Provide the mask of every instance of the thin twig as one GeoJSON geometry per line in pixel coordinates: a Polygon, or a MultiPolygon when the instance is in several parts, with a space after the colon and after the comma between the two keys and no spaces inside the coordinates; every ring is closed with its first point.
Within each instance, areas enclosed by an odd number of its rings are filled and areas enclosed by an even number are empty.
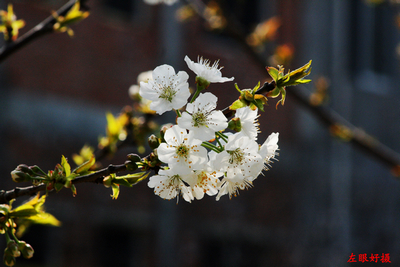
{"type": "MultiPolygon", "coordinates": [[[[13,42],[7,42],[0,50],[0,62],[2,62],[11,55],[26,45],[42,36],[53,32],[53,25],[57,22],[56,18],[52,15],[48,17],[40,23],[13,42]]],[[[76,0],[70,0],[62,7],[57,11],[58,16],[63,16],[67,14],[67,13],[76,2],[76,0]]],[[[85,1],[80,1],[83,2],[85,1]]]]}
{"type": "Polygon", "coordinates": [[[291,95],[302,105],[309,110],[322,122],[329,128],[335,126],[344,126],[349,132],[349,142],[369,154],[377,160],[391,168],[394,175],[399,176],[395,174],[400,165],[400,154],[388,147],[369,135],[364,131],[352,124],[335,111],[327,106],[315,106],[310,104],[310,94],[305,90],[301,90],[301,87],[297,89],[294,87],[289,90],[291,95]]]}
{"type": "MultiPolygon", "coordinates": [[[[102,179],[107,176],[114,173],[118,173],[126,170],[125,163],[120,165],[110,165],[106,168],[97,171],[89,174],[80,176],[72,181],[72,184],[84,183],[86,182],[101,183],[102,179]]],[[[19,197],[26,196],[34,195],[36,193],[46,190],[46,184],[42,184],[38,185],[30,186],[24,188],[18,187],[14,189],[7,191],[0,191],[0,204],[6,204],[11,200],[19,197]]]]}

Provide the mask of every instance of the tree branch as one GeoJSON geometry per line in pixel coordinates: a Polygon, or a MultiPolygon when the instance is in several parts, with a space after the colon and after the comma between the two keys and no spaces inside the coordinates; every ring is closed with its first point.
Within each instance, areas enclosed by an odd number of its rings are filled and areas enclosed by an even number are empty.
{"type": "MultiPolygon", "coordinates": [[[[80,176],[73,180],[72,179],[72,184],[75,184],[88,182],[101,183],[104,177],[114,173],[118,173],[126,170],[125,164],[118,165],[114,165],[110,164],[108,167],[89,174],[80,176]]],[[[25,188],[17,187],[14,189],[7,191],[0,191],[0,204],[6,204],[11,200],[19,197],[26,196],[34,195],[36,193],[46,190],[46,184],[41,184],[39,185],[24,187],[25,188]]]]}
{"type": "MultiPolygon", "coordinates": [[[[53,15],[50,16],[30,30],[13,42],[7,42],[0,50],[0,62],[2,62],[12,54],[31,42],[42,36],[53,32],[53,26],[57,21],[53,15]]],[[[62,7],[57,11],[58,16],[63,16],[67,14],[67,13],[76,2],[76,0],[70,0],[62,7]]],[[[87,1],[85,0],[80,3],[87,1]]]]}
{"type": "Polygon", "coordinates": [[[349,138],[350,138],[349,142],[362,150],[377,160],[391,168],[393,173],[397,178],[399,177],[400,159],[400,154],[380,142],[361,129],[355,126],[341,116],[335,111],[327,106],[315,106],[310,104],[310,93],[293,87],[290,91],[290,93],[298,102],[309,110],[322,122],[329,128],[337,126],[344,126],[350,131],[349,138]]]}

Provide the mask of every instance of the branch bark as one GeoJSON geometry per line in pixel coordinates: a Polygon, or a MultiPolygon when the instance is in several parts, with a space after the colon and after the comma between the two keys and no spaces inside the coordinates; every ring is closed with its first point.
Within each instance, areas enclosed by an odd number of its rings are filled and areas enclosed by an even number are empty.
{"type": "MultiPolygon", "coordinates": [[[[73,180],[72,179],[72,184],[84,183],[86,182],[101,183],[104,177],[114,173],[118,173],[126,170],[125,164],[118,165],[114,165],[110,164],[107,168],[102,169],[87,175],[80,176],[73,180]]],[[[26,196],[30,196],[42,191],[46,190],[46,184],[40,184],[40,185],[24,187],[17,187],[14,189],[7,191],[0,191],[0,204],[6,204],[11,200],[19,197],[26,196]]]]}

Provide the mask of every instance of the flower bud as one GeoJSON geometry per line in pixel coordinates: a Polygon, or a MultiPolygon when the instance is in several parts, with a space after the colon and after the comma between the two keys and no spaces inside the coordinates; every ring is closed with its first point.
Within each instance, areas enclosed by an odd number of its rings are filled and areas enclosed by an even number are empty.
{"type": "Polygon", "coordinates": [[[31,180],[31,176],[17,169],[16,169],[11,172],[11,177],[13,181],[17,183],[22,182],[26,182],[31,180]]]}
{"type": "Polygon", "coordinates": [[[161,141],[165,141],[164,138],[164,137],[166,130],[167,130],[173,126],[173,125],[169,123],[170,124],[167,124],[163,125],[160,131],[161,141]]]}
{"type": "Polygon", "coordinates": [[[27,244],[25,241],[19,241],[18,244],[18,249],[21,251],[24,249],[27,244]]]}
{"type": "Polygon", "coordinates": [[[158,158],[158,153],[156,148],[152,153],[150,153],[149,157],[149,161],[148,163],[149,167],[153,168],[157,166],[160,166],[161,164],[161,162],[158,158]]]}
{"type": "Polygon", "coordinates": [[[153,134],[148,138],[148,143],[151,149],[155,149],[159,147],[158,146],[160,145],[160,142],[158,138],[153,134]]]}
{"type": "Polygon", "coordinates": [[[135,162],[139,162],[141,161],[141,157],[136,154],[128,154],[127,157],[130,161],[135,162]]]}
{"type": "Polygon", "coordinates": [[[31,169],[31,168],[24,164],[21,164],[17,166],[16,170],[19,170],[30,175],[34,175],[34,173],[31,169]]]}
{"type": "Polygon", "coordinates": [[[20,250],[21,251],[24,258],[29,259],[33,257],[34,251],[34,250],[31,245],[26,243],[27,242],[21,241],[20,242],[18,246],[20,250]]]}
{"type": "Polygon", "coordinates": [[[7,248],[11,256],[12,255],[14,257],[19,257],[21,254],[18,248],[18,247],[17,243],[13,240],[12,240],[7,243],[7,248]]]}
{"type": "Polygon", "coordinates": [[[50,191],[54,189],[54,184],[55,183],[51,182],[47,184],[46,189],[46,190],[50,191]]]}
{"type": "Polygon", "coordinates": [[[124,163],[127,169],[128,170],[130,171],[134,171],[138,169],[138,167],[136,163],[129,160],[126,160],[128,161],[124,161],[126,162],[124,163]]]}
{"type": "Polygon", "coordinates": [[[34,174],[39,175],[37,176],[44,175],[44,172],[36,165],[32,166],[29,167],[29,168],[33,173],[34,174]]]}
{"type": "Polygon", "coordinates": [[[16,262],[15,256],[14,258],[11,254],[7,253],[8,252],[7,247],[5,251],[4,250],[3,261],[6,266],[14,266],[16,262]]]}
{"type": "Polygon", "coordinates": [[[28,166],[24,164],[19,164],[16,169],[11,172],[11,176],[14,182],[26,182],[32,180],[31,175],[34,175],[34,173],[28,166]]]}

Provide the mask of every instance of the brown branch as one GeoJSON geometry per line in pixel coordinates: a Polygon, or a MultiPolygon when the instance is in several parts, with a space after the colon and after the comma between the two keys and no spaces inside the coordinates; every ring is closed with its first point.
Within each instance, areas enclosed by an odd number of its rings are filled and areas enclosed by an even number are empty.
{"type": "MultiPolygon", "coordinates": [[[[30,30],[13,42],[7,42],[0,50],[0,62],[1,62],[20,49],[34,40],[38,39],[40,37],[53,32],[53,25],[57,22],[54,16],[52,14],[40,23],[30,30]]],[[[76,0],[70,0],[62,7],[57,11],[58,16],[63,16],[67,14],[67,13],[76,2],[76,0]]],[[[80,3],[85,2],[84,0],[80,3]]]]}
{"type": "MultiPolygon", "coordinates": [[[[114,173],[118,173],[127,170],[125,164],[117,165],[111,165],[111,163],[108,167],[89,174],[80,176],[72,181],[72,184],[84,183],[86,182],[101,183],[103,178],[109,175],[114,173]]],[[[25,188],[17,187],[14,189],[7,191],[0,191],[0,204],[6,204],[11,200],[20,197],[33,195],[39,192],[46,190],[46,185],[41,183],[40,185],[24,187],[25,188]]]]}
{"type": "Polygon", "coordinates": [[[394,175],[398,176],[397,172],[400,165],[400,154],[380,142],[366,133],[366,132],[355,126],[341,116],[335,111],[327,106],[315,106],[310,104],[310,94],[306,90],[302,90],[292,87],[289,91],[291,96],[292,96],[302,105],[309,110],[323,123],[329,128],[337,126],[345,126],[349,132],[349,142],[362,150],[377,160],[391,168],[394,175]]]}

